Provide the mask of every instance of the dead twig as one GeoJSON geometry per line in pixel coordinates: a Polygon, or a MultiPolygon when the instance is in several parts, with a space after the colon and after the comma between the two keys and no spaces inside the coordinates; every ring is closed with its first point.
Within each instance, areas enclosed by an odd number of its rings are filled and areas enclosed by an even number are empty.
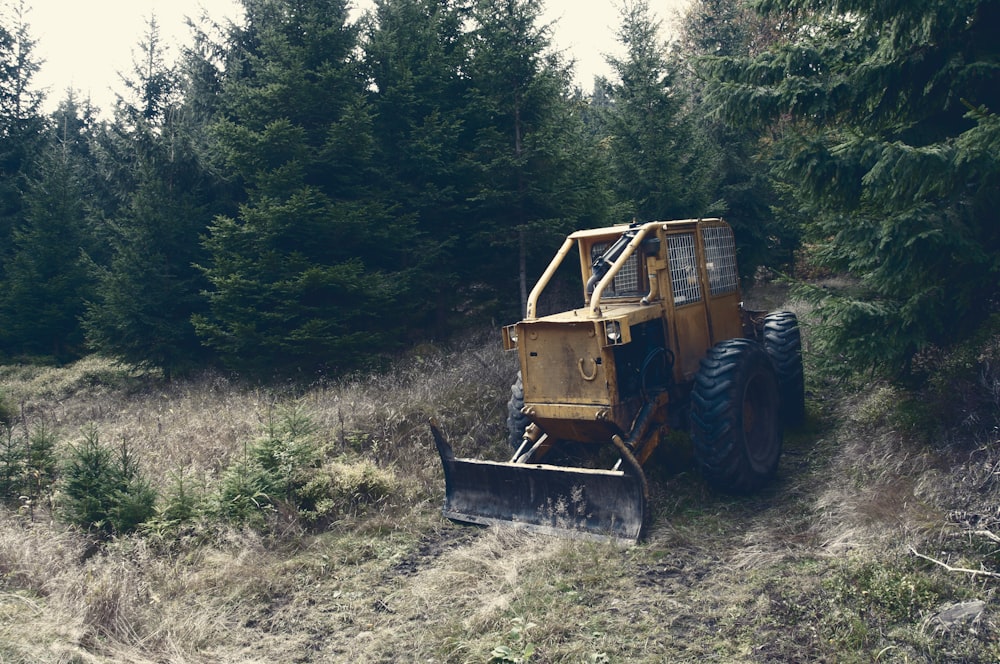
{"type": "Polygon", "coordinates": [[[984,576],[992,578],[1000,578],[1000,573],[993,572],[985,570],[977,570],[966,568],[953,567],[943,562],[917,552],[912,546],[908,547],[912,554],[919,558],[923,559],[943,567],[950,572],[964,573],[977,576],[984,576]]]}
{"type": "Polygon", "coordinates": [[[999,536],[991,531],[983,529],[984,530],[980,530],[972,531],[972,534],[982,536],[994,542],[1000,543],[1000,536],[999,536]]]}

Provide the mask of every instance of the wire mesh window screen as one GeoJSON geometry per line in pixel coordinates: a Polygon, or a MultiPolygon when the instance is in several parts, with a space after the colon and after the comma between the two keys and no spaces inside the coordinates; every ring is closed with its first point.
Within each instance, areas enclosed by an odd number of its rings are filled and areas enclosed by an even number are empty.
{"type": "Polygon", "coordinates": [[[681,234],[667,236],[669,264],[675,304],[679,305],[694,302],[701,301],[701,296],[694,234],[681,234]]]}
{"type": "MultiPolygon", "coordinates": [[[[605,293],[607,297],[624,296],[634,296],[644,294],[640,292],[639,280],[638,255],[634,253],[627,260],[613,280],[612,286],[613,292],[605,293]]],[[[595,243],[591,249],[591,259],[592,263],[609,248],[610,243],[595,243]]]]}
{"type": "Polygon", "coordinates": [[[733,292],[737,290],[737,271],[734,238],[730,228],[720,226],[702,228],[702,235],[706,258],[706,266],[711,294],[715,296],[733,292]]]}

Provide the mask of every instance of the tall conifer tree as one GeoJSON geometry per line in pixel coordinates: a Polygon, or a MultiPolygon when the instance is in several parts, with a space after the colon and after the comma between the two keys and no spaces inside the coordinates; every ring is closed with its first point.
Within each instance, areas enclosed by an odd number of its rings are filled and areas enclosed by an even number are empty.
{"type": "Polygon", "coordinates": [[[707,83],[700,64],[704,58],[743,57],[757,54],[783,40],[790,31],[790,16],[780,13],[766,18],[753,10],[754,0],[693,0],[683,15],[678,28],[678,36],[669,58],[678,75],[676,81],[685,98],[684,110],[691,127],[690,141],[702,178],[707,206],[699,214],[724,216],[734,228],[740,256],[739,267],[745,277],[751,278],[760,264],[787,269],[798,245],[800,220],[795,211],[783,208],[769,171],[769,135],[760,129],[723,122],[716,113],[709,112],[705,97],[707,83]]]}
{"type": "Polygon", "coordinates": [[[468,0],[378,0],[363,22],[363,42],[379,174],[379,194],[386,197],[398,216],[411,218],[414,224],[413,249],[409,261],[418,272],[421,296],[434,303],[412,322],[413,326],[427,326],[433,334],[444,334],[456,321],[454,310],[459,303],[470,300],[468,265],[468,237],[474,232],[468,212],[474,181],[468,156],[471,139],[468,129],[469,81],[465,71],[469,53],[465,22],[468,0]]]}
{"type": "Polygon", "coordinates": [[[522,313],[530,280],[540,272],[563,233],[573,228],[595,226],[608,221],[609,203],[607,180],[593,135],[584,130],[581,109],[570,92],[571,70],[551,48],[550,27],[540,24],[542,4],[537,0],[475,0],[472,11],[471,58],[468,68],[473,112],[470,117],[472,159],[479,175],[471,212],[478,231],[467,241],[486,283],[500,292],[512,292],[518,283],[522,313]]]}
{"type": "Polygon", "coordinates": [[[83,167],[64,139],[54,139],[37,160],[37,175],[27,178],[23,219],[13,231],[10,256],[5,265],[5,291],[0,302],[0,317],[5,321],[0,336],[9,352],[45,355],[64,361],[76,358],[83,350],[83,334],[79,320],[92,287],[84,260],[84,252],[90,247],[86,231],[84,202],[87,197],[80,176],[83,167]]]}
{"type": "Polygon", "coordinates": [[[175,67],[166,62],[156,19],[151,17],[130,76],[123,78],[127,93],[118,100],[115,120],[103,141],[105,173],[119,199],[106,229],[111,254],[107,261],[93,261],[93,271],[97,281],[96,293],[88,304],[85,323],[89,344],[102,352],[137,365],[161,369],[166,376],[198,366],[206,357],[190,319],[205,308],[201,293],[207,285],[194,263],[204,260],[200,240],[210,221],[217,189],[195,150],[196,127],[182,97],[182,80],[175,67]]]}
{"type": "Polygon", "coordinates": [[[1000,298],[1000,222],[997,218],[1000,186],[997,113],[1000,108],[1000,3],[995,0],[931,0],[917,4],[883,0],[769,0],[761,5],[770,12],[789,12],[805,18],[788,43],[752,57],[724,58],[714,65],[723,113],[731,122],[773,126],[781,140],[782,158],[778,172],[793,189],[822,262],[852,275],[857,283],[846,291],[821,293],[819,313],[825,322],[816,340],[857,364],[899,370],[926,344],[949,344],[970,331],[1000,298]]]}
{"type": "Polygon", "coordinates": [[[358,30],[348,22],[348,3],[342,0],[245,0],[246,20],[230,32],[221,103],[222,118],[215,126],[218,144],[230,169],[245,185],[247,198],[236,216],[217,217],[204,244],[210,255],[203,267],[209,282],[209,313],[195,319],[199,334],[231,367],[263,374],[358,366],[399,340],[399,328],[407,313],[403,296],[410,289],[407,254],[412,230],[406,219],[391,215],[374,191],[372,116],[366,101],[366,83],[357,61],[358,30]]]}
{"type": "Polygon", "coordinates": [[[30,26],[27,21],[27,9],[22,1],[15,6],[9,25],[0,24],[0,262],[11,245],[11,233],[20,220],[22,177],[30,171],[31,161],[40,150],[45,129],[45,122],[40,109],[43,97],[33,86],[33,80],[40,67],[35,51],[36,40],[30,35],[30,26]]]}
{"type": "Polygon", "coordinates": [[[625,49],[625,57],[607,57],[614,71],[614,79],[606,83],[607,104],[602,114],[604,130],[610,139],[610,154],[615,186],[618,195],[629,208],[629,214],[640,220],[683,218],[703,214],[705,205],[699,187],[700,163],[692,142],[690,126],[681,112],[682,103],[664,42],[660,34],[661,22],[654,17],[646,0],[632,0],[622,5],[618,39],[625,49]]]}
{"type": "Polygon", "coordinates": [[[0,351],[67,355],[71,346],[77,346],[78,328],[67,291],[77,285],[67,282],[62,270],[70,270],[78,264],[80,245],[72,246],[77,233],[75,202],[68,201],[66,187],[73,187],[73,180],[60,181],[60,177],[69,175],[71,157],[60,148],[50,150],[45,147],[46,122],[40,111],[43,96],[33,88],[33,79],[40,66],[34,54],[35,40],[31,37],[24,3],[18,3],[10,24],[0,26],[0,310],[4,323],[0,328],[0,351]],[[69,263],[49,265],[57,256],[68,259],[69,263]],[[61,236],[56,228],[70,230],[70,236],[61,236]],[[54,242],[59,246],[47,247],[45,243],[54,242]],[[49,185],[57,189],[48,193],[49,185]],[[50,220],[54,228],[46,228],[50,220]]]}

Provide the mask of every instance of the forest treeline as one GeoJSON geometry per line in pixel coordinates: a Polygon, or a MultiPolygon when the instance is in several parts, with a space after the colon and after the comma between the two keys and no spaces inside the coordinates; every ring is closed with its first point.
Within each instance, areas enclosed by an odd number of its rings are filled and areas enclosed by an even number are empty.
{"type": "Polygon", "coordinates": [[[70,90],[50,115],[32,82],[40,67],[30,26],[30,3],[15,4],[0,26],[0,362],[42,357],[65,362],[92,351],[174,375],[210,364],[257,376],[352,371],[416,342],[441,339],[487,320],[516,320],[526,291],[566,231],[627,221],[723,215],[737,231],[742,270],[798,264],[844,276],[838,288],[801,288],[817,305],[816,348],[847,366],[900,371],[924,348],[962,340],[996,312],[1000,298],[1000,0],[692,0],[669,46],[661,41],[655,1],[623,0],[617,33],[622,55],[609,58],[612,74],[585,91],[574,86],[572,64],[551,46],[554,27],[541,22],[542,0],[381,0],[356,20],[344,0],[241,0],[245,16],[235,24],[192,20],[189,44],[171,61],[152,17],[111,113],[104,113],[70,90]]]}

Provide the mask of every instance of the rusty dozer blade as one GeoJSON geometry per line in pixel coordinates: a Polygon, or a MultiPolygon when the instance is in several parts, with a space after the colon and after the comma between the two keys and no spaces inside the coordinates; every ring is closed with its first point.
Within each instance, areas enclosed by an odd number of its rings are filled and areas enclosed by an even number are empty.
{"type": "Polygon", "coordinates": [[[451,447],[433,421],[430,426],[444,469],[446,485],[444,516],[455,521],[487,525],[510,524],[533,531],[564,536],[617,540],[635,543],[642,537],[647,517],[647,488],[642,470],[633,457],[627,463],[632,472],[565,467],[541,464],[527,464],[456,458],[451,447]]]}

